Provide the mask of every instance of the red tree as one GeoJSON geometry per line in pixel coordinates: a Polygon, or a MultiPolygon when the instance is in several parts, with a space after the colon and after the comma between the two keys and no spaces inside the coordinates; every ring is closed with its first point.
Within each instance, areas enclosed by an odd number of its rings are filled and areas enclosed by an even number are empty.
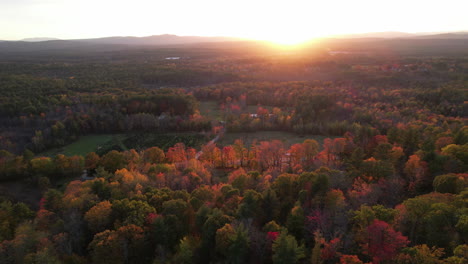
{"type": "Polygon", "coordinates": [[[364,249],[373,260],[373,263],[377,264],[381,262],[393,259],[397,254],[400,249],[405,246],[409,243],[408,239],[399,232],[395,231],[388,223],[376,219],[371,225],[367,227],[367,243],[363,247],[364,249]]]}

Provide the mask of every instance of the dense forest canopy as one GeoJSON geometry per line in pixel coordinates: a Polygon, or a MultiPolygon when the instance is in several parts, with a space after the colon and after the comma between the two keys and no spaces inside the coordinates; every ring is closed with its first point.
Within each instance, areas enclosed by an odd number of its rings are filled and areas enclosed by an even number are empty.
{"type": "Polygon", "coordinates": [[[459,264],[468,262],[468,132],[467,115],[468,57],[459,46],[457,56],[443,49],[449,44],[439,41],[428,47],[412,40],[405,44],[388,42],[350,42],[346,45],[330,41],[328,49],[316,47],[294,51],[228,43],[152,48],[75,49],[17,52],[16,56],[0,54],[0,137],[0,263],[355,263],[436,263],[459,264]],[[74,144],[87,151],[68,155],[67,150],[74,144]],[[267,139],[258,139],[252,135],[274,135],[267,139]],[[29,197],[18,194],[29,189],[29,197]],[[274,136],[283,134],[289,141],[274,136]]]}

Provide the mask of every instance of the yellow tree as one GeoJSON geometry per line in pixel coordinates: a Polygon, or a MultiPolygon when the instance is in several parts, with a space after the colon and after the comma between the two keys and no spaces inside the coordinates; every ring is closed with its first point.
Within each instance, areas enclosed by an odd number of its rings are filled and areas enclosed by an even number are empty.
{"type": "Polygon", "coordinates": [[[108,201],[103,201],[94,206],[85,214],[84,218],[87,222],[90,229],[94,232],[98,232],[102,231],[108,227],[111,222],[112,206],[112,204],[108,201]]]}

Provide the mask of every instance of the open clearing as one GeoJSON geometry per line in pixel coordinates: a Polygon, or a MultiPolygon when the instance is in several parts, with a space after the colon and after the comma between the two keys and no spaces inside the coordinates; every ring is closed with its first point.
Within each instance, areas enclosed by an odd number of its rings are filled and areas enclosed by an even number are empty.
{"type": "MultiPolygon", "coordinates": [[[[200,101],[199,108],[199,110],[201,115],[209,118],[214,120],[221,121],[222,119],[222,112],[219,107],[218,103],[215,101],[200,101]]],[[[242,109],[242,113],[246,113],[253,114],[257,113],[257,109],[260,107],[267,109],[270,113],[273,111],[274,107],[270,106],[258,105],[248,105],[243,111],[242,109]]],[[[281,108],[284,110],[289,110],[289,108],[281,108]]]]}
{"type": "Polygon", "coordinates": [[[38,154],[38,156],[44,156],[53,157],[59,154],[63,154],[67,156],[79,155],[84,156],[90,152],[95,152],[102,155],[112,150],[125,151],[123,150],[134,149],[141,150],[155,146],[159,147],[166,151],[170,147],[174,146],[177,142],[182,142],[188,147],[200,148],[203,144],[209,140],[207,137],[199,133],[151,133],[116,134],[91,135],[80,137],[77,141],[65,146],[59,148],[55,148],[38,154]]]}
{"type": "Polygon", "coordinates": [[[214,120],[218,120],[218,121],[222,120],[221,113],[217,102],[215,101],[200,101],[199,108],[200,113],[201,115],[209,118],[214,120]]]}
{"type": "Polygon", "coordinates": [[[298,135],[293,133],[278,131],[258,131],[260,132],[242,133],[226,133],[220,140],[218,144],[223,146],[233,144],[236,139],[242,139],[245,145],[249,145],[257,139],[257,142],[264,141],[279,140],[283,142],[286,146],[290,146],[297,143],[301,143],[307,139],[313,139],[317,141],[321,145],[323,144],[323,140],[328,137],[317,135],[298,135]]]}
{"type": "Polygon", "coordinates": [[[84,136],[80,137],[77,141],[65,146],[59,148],[55,148],[39,154],[41,156],[54,156],[58,154],[63,154],[67,156],[79,155],[84,156],[88,153],[97,151],[101,147],[105,145],[109,142],[119,137],[126,137],[122,134],[103,134],[101,135],[92,135],[84,136]]]}

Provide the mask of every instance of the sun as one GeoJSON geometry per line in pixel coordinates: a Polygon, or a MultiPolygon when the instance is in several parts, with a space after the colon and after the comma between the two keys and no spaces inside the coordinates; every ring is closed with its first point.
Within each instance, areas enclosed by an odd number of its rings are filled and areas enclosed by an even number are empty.
{"type": "Polygon", "coordinates": [[[278,47],[291,48],[298,47],[311,42],[321,37],[316,34],[304,34],[304,32],[296,32],[292,30],[288,32],[282,31],[284,32],[273,32],[272,34],[266,35],[261,37],[261,40],[269,42],[278,47]]]}
{"type": "Polygon", "coordinates": [[[256,31],[256,39],[266,41],[271,43],[275,45],[288,47],[297,46],[307,43],[316,39],[324,37],[327,33],[326,32],[326,28],[323,27],[318,29],[314,28],[305,28],[298,25],[305,24],[305,23],[296,22],[292,20],[291,21],[283,21],[282,22],[276,21],[267,28],[263,28],[251,29],[256,31]]]}
{"type": "Polygon", "coordinates": [[[312,37],[305,37],[304,35],[286,34],[280,34],[282,35],[274,36],[267,37],[266,40],[275,44],[287,46],[293,46],[302,44],[312,39],[310,38],[312,37]]]}

